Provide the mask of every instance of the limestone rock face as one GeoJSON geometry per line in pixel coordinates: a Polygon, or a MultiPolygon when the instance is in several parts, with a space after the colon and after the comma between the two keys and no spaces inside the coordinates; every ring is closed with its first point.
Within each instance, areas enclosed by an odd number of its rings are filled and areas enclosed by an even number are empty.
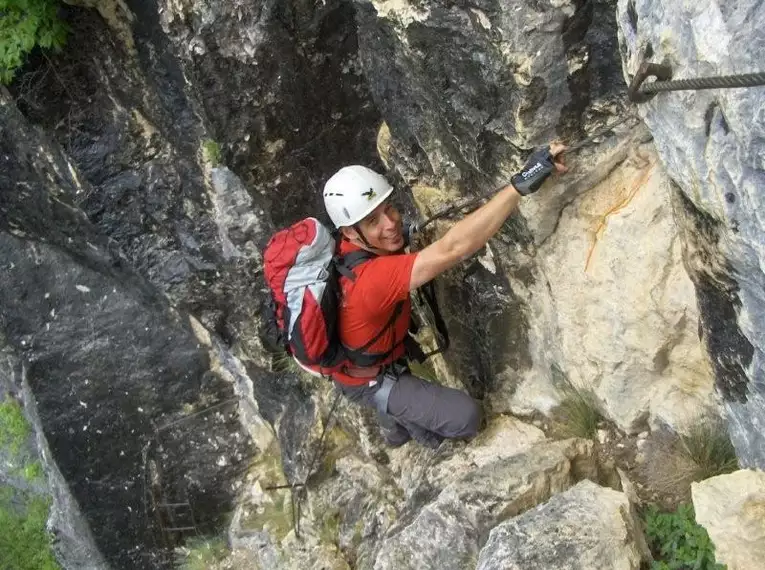
{"type": "Polygon", "coordinates": [[[476,469],[480,469],[491,463],[511,457],[527,450],[531,447],[545,439],[544,433],[538,428],[508,416],[501,416],[489,422],[485,429],[470,444],[461,449],[456,449],[451,456],[437,463],[420,476],[426,478],[428,484],[436,488],[442,488],[456,477],[476,469]]]}
{"type": "Polygon", "coordinates": [[[480,554],[476,570],[594,570],[639,570],[642,562],[651,558],[640,529],[640,523],[633,511],[626,496],[619,492],[601,487],[590,481],[582,481],[570,489],[553,497],[547,502],[494,528],[480,554]]]}
{"type": "Polygon", "coordinates": [[[715,546],[715,557],[718,562],[727,565],[728,570],[756,570],[762,568],[765,560],[765,472],[753,470],[741,470],[736,472],[711,478],[692,485],[692,495],[697,522],[705,527],[715,546]]]}
{"type": "Polygon", "coordinates": [[[465,570],[475,567],[479,551],[491,529],[504,519],[527,509],[568,488],[583,476],[597,476],[592,443],[584,440],[568,440],[557,442],[541,443],[522,453],[490,463],[455,480],[438,493],[435,499],[419,509],[402,513],[395,526],[389,530],[374,564],[374,570],[441,568],[447,570],[465,570]]]}
{"type": "Polygon", "coordinates": [[[692,283],[682,265],[682,243],[673,219],[673,189],[651,145],[638,145],[623,163],[589,191],[571,197],[558,219],[555,231],[538,246],[536,259],[541,277],[529,300],[529,308],[536,318],[530,321],[534,365],[510,401],[511,408],[521,413],[533,409],[545,409],[554,399],[555,380],[594,392],[605,414],[627,431],[640,431],[647,422],[683,426],[714,403],[712,375],[697,335],[699,316],[692,283]]]}
{"type": "MultiPolygon", "coordinates": [[[[73,0],[61,9],[73,31],[67,49],[44,58],[33,53],[22,80],[0,91],[0,347],[24,374],[50,454],[75,504],[53,524],[85,529],[61,548],[85,547],[76,564],[160,570],[174,563],[156,537],[176,541],[145,521],[162,519],[166,502],[190,503],[202,533],[219,534],[224,510],[235,513],[227,535],[241,565],[271,570],[435,568],[462,570],[524,554],[556,524],[568,534],[577,515],[621,543],[597,560],[632,568],[643,555],[622,496],[587,483],[556,499],[582,479],[602,480],[592,441],[547,441],[541,430],[506,413],[534,416],[560,402],[563,384],[594,391],[602,413],[628,432],[659,424],[679,426],[715,402],[713,380],[726,404],[741,461],[763,466],[763,394],[761,372],[762,229],[758,224],[762,185],[762,100],[740,92],[663,95],[639,109],[650,130],[638,125],[625,101],[617,28],[628,73],[649,41],[656,57],[669,56],[679,72],[724,70],[729,54],[742,53],[741,67],[762,51],[762,11],[753,3],[673,2],[594,0],[444,2],[432,0],[229,0],[73,0]],[[623,118],[624,122],[566,158],[573,170],[527,200],[484,250],[439,281],[439,297],[452,333],[452,348],[436,369],[483,401],[489,425],[473,442],[447,442],[435,453],[411,443],[393,451],[382,447],[372,411],[334,402],[332,388],[275,361],[263,333],[262,247],[275,228],[322,211],[320,187],[339,166],[359,162],[382,170],[378,150],[403,206],[421,218],[449,201],[504,184],[532,147],[559,136],[574,143],[623,118]],[[521,524],[535,540],[520,542],[500,524],[521,524]]],[[[588,567],[587,543],[578,537],[568,556],[547,561],[547,567],[588,567]]],[[[421,237],[425,243],[449,228],[447,220],[421,237]]]]}
{"type": "MultiPolygon", "coordinates": [[[[679,185],[681,197],[676,214],[689,231],[683,236],[685,264],[696,287],[703,339],[713,365],[717,387],[727,407],[731,435],[742,465],[765,468],[765,377],[764,366],[765,286],[762,209],[765,178],[762,150],[765,137],[764,94],[761,88],[672,92],[661,94],[637,108],[652,134],[659,155],[670,177],[679,185]]],[[[765,10],[760,2],[727,2],[711,0],[690,3],[649,0],[620,0],[618,6],[620,46],[626,79],[632,75],[645,57],[653,62],[669,61],[676,79],[762,71],[765,42],[765,10]]]]}
{"type": "Polygon", "coordinates": [[[416,163],[418,159],[439,177],[471,180],[476,174],[486,182],[485,169],[491,178],[502,164],[512,163],[517,157],[513,149],[527,149],[562,134],[572,134],[582,127],[583,113],[591,98],[608,107],[605,100],[622,89],[618,82],[608,81],[619,73],[606,53],[616,48],[611,3],[607,1],[582,4],[566,0],[547,6],[516,1],[497,3],[480,3],[470,7],[427,0],[423,2],[395,2],[368,0],[357,2],[361,61],[373,95],[394,135],[405,144],[416,143],[423,156],[407,156],[416,163]]]}

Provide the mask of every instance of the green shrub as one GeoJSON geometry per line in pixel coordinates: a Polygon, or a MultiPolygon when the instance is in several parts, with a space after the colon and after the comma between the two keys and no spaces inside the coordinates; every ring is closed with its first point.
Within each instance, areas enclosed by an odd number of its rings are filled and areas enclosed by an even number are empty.
{"type": "Polygon", "coordinates": [[[60,568],[51,550],[50,536],[46,528],[49,509],[49,501],[41,497],[28,497],[23,500],[24,495],[17,495],[8,487],[0,489],[0,568],[19,570],[59,570],[60,568]]]}
{"type": "Polygon", "coordinates": [[[60,49],[65,44],[67,31],[65,23],[59,19],[57,12],[59,5],[58,0],[0,0],[0,83],[7,84],[11,82],[17,69],[23,65],[26,55],[36,47],[60,49]]]}
{"type": "Polygon", "coordinates": [[[30,434],[31,429],[23,414],[20,406],[17,402],[10,398],[6,398],[4,402],[0,403],[0,448],[9,450],[12,454],[18,454],[30,434]]]}
{"type": "Polygon", "coordinates": [[[649,507],[645,513],[646,533],[651,550],[655,560],[650,570],[725,570],[726,566],[716,563],[714,553],[714,546],[704,528],[695,522],[695,516],[692,506],[684,504],[679,506],[675,512],[662,513],[654,506],[649,507]]]}

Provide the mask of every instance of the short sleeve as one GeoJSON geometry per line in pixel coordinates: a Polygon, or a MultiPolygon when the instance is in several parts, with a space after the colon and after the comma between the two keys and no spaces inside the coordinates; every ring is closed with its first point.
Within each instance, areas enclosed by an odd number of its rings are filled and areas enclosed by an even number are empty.
{"type": "Polygon", "coordinates": [[[387,309],[398,302],[407,300],[409,296],[412,270],[417,253],[383,256],[374,259],[363,265],[363,279],[359,279],[356,287],[357,293],[360,285],[363,289],[361,293],[364,306],[371,311],[387,309]]]}

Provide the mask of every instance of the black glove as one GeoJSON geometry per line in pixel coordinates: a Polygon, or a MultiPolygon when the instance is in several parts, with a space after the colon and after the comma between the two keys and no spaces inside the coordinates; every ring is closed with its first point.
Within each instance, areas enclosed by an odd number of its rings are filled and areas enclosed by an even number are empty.
{"type": "Polygon", "coordinates": [[[549,146],[545,146],[533,152],[528,159],[522,170],[511,178],[511,183],[521,196],[526,196],[537,191],[550,174],[555,171],[555,168],[549,146]]]}

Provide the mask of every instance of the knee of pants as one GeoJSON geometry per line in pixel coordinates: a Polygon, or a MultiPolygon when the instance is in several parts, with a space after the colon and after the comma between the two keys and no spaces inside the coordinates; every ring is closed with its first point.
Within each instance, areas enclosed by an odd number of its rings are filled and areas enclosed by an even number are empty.
{"type": "Polygon", "coordinates": [[[466,402],[461,418],[461,428],[456,437],[465,438],[469,438],[473,437],[478,433],[482,418],[482,412],[480,407],[476,401],[469,397],[466,402]]]}

